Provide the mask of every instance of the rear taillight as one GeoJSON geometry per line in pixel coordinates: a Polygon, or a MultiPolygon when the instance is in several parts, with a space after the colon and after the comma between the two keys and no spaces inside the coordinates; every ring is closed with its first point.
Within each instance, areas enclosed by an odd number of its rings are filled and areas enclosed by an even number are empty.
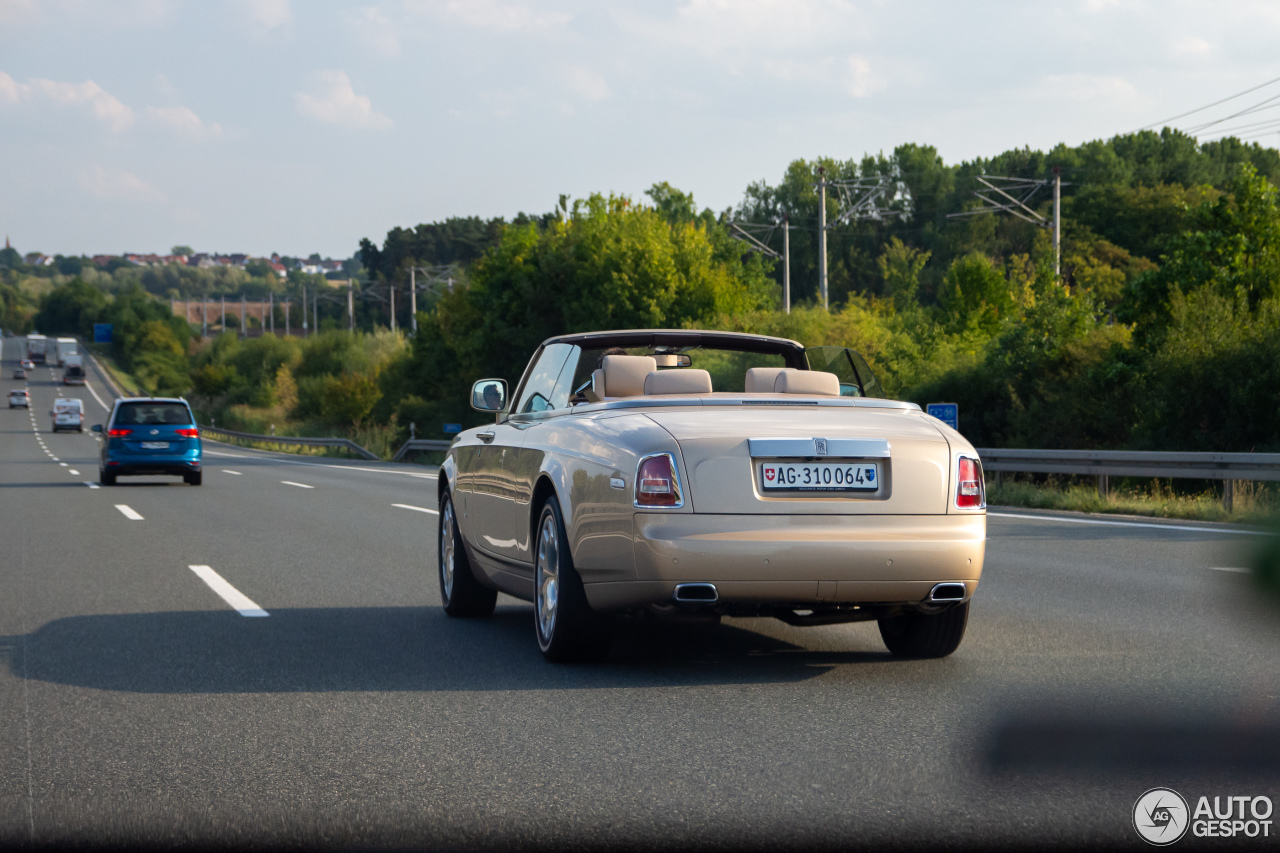
{"type": "Polygon", "coordinates": [[[635,503],[636,507],[678,507],[682,505],[681,494],[673,457],[665,452],[642,459],[637,470],[636,480],[635,503]]]}
{"type": "Polygon", "coordinates": [[[132,430],[126,429],[113,428],[108,430],[108,435],[111,437],[123,437],[132,434],[132,430]]]}
{"type": "Polygon", "coordinates": [[[958,461],[956,504],[957,508],[981,508],[985,506],[985,500],[983,476],[980,462],[976,459],[961,456],[958,461]]]}
{"type": "Polygon", "coordinates": [[[198,437],[199,434],[198,429],[175,429],[176,434],[186,437],[198,437]]]}

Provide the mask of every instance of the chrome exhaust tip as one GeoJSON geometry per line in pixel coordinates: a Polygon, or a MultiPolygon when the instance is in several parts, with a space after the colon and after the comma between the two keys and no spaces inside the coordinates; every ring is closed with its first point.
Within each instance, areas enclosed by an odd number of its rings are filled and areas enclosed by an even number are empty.
{"type": "Polygon", "coordinates": [[[931,602],[944,603],[962,601],[965,597],[967,591],[964,583],[939,583],[934,586],[930,592],[928,599],[931,602]]]}
{"type": "Polygon", "coordinates": [[[717,589],[714,584],[699,582],[697,583],[682,583],[676,585],[673,595],[673,601],[679,604],[711,605],[716,603],[719,598],[717,589]]]}

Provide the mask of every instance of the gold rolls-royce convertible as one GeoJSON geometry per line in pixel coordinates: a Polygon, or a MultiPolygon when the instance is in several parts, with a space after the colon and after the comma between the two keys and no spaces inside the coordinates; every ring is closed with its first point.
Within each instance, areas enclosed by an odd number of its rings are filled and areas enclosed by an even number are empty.
{"type": "Polygon", "coordinates": [[[449,451],[439,479],[439,580],[443,607],[450,616],[486,616],[493,612],[498,591],[533,602],[536,641],[550,661],[596,660],[608,653],[612,622],[621,613],[771,616],[797,626],[875,620],[892,655],[919,658],[948,656],[960,645],[984,560],[986,521],[984,478],[977,452],[960,434],[911,403],[886,400],[863,357],[843,347],[808,348],[788,339],[734,333],[682,330],[637,330],[565,335],[549,339],[536,351],[513,393],[501,378],[474,383],[471,405],[495,415],[494,423],[462,432],[449,451]]]}

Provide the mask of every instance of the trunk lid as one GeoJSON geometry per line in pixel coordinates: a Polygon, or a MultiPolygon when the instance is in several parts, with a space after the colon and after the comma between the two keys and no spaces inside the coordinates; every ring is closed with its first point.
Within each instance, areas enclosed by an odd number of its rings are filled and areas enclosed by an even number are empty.
{"type": "Polygon", "coordinates": [[[944,435],[919,412],[877,408],[805,406],[767,407],[706,407],[645,413],[678,441],[682,457],[682,472],[695,512],[735,514],[946,514],[950,492],[950,446],[944,435]],[[801,439],[795,443],[757,442],[757,452],[763,447],[784,448],[784,454],[814,446],[811,441],[820,437],[836,456],[780,456],[766,461],[795,464],[844,461],[878,465],[881,484],[874,492],[765,492],[761,484],[763,456],[752,457],[750,439],[801,439]]]}

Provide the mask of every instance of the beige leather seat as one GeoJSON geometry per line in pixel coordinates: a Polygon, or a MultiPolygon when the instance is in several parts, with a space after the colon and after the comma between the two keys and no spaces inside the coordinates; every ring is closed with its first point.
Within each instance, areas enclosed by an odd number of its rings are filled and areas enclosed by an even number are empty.
{"type": "Polygon", "coordinates": [[[637,396],[645,394],[645,382],[648,375],[656,370],[656,360],[650,356],[607,355],[602,359],[602,367],[593,373],[591,390],[586,394],[588,399],[597,398],[592,401],[598,403],[601,399],[637,396]]]}
{"type": "Polygon", "coordinates": [[[703,369],[685,368],[649,372],[644,383],[644,394],[649,395],[680,394],[708,394],[712,392],[712,382],[709,372],[703,369]]]}
{"type": "Polygon", "coordinates": [[[793,370],[795,368],[781,367],[755,367],[747,370],[745,378],[744,389],[746,393],[773,393],[776,379],[781,372],[793,370]]]}
{"type": "Polygon", "coordinates": [[[775,380],[773,391],[777,393],[828,396],[840,396],[840,386],[838,377],[831,372],[789,370],[779,373],[775,380]]]}

